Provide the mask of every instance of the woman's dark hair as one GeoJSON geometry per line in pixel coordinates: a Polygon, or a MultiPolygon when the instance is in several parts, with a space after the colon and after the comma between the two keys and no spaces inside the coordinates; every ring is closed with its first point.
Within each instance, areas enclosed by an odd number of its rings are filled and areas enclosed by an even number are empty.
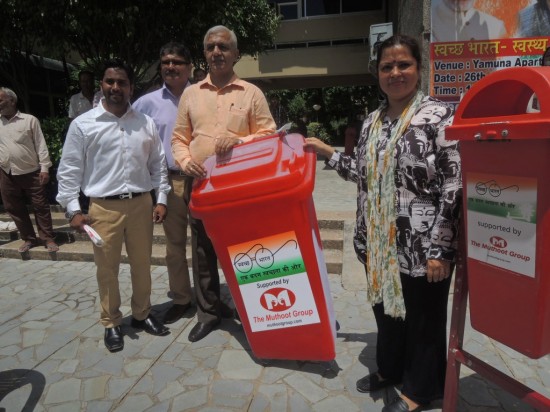
{"type": "Polygon", "coordinates": [[[412,37],[405,35],[396,34],[388,38],[381,43],[378,47],[377,51],[376,70],[378,70],[382,54],[385,49],[399,45],[406,46],[410,50],[411,54],[416,61],[418,70],[420,70],[422,64],[422,60],[420,47],[417,41],[412,37]]]}

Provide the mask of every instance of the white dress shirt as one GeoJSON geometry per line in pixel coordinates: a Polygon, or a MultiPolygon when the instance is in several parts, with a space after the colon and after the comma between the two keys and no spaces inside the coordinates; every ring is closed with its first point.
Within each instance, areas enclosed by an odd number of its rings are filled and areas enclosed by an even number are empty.
{"type": "Polygon", "coordinates": [[[103,197],[126,193],[148,192],[153,189],[157,190],[157,203],[166,204],[168,192],[172,189],[169,185],[164,150],[154,122],[150,117],[133,110],[129,105],[127,112],[120,118],[104,109],[103,104],[99,105],[75,119],[69,127],[57,175],[59,183],[57,201],[69,211],[80,210],[78,198],[81,189],[87,197],[103,197]]]}
{"type": "Polygon", "coordinates": [[[92,109],[92,103],[80,92],[71,96],[69,105],[68,116],[71,120],[86,112],[92,109]]]}

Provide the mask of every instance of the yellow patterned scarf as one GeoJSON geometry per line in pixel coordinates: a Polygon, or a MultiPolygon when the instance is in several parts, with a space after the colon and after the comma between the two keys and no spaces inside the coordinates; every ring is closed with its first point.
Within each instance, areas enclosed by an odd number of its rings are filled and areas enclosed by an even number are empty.
{"type": "Polygon", "coordinates": [[[402,293],[400,275],[396,244],[395,181],[395,164],[394,153],[397,142],[407,129],[424,96],[422,92],[418,91],[405,108],[397,123],[393,128],[384,153],[379,159],[377,155],[377,146],[382,137],[382,122],[387,106],[382,106],[375,112],[367,144],[366,162],[367,174],[367,190],[366,213],[367,239],[368,245],[366,253],[367,287],[367,298],[372,305],[383,302],[385,314],[389,315],[395,318],[405,318],[405,307],[402,293]]]}

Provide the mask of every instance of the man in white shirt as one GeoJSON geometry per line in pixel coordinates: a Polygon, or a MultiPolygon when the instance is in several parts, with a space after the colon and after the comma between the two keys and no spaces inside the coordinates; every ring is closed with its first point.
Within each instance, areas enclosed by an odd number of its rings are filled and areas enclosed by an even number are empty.
{"type": "Polygon", "coordinates": [[[118,280],[121,249],[124,242],[131,267],[132,292],[131,307],[132,315],[131,326],[155,335],[166,335],[170,331],[150,314],[151,277],[150,272],[153,230],[153,222],[162,223],[166,216],[166,200],[170,187],[168,182],[165,156],[157,129],[151,118],[132,109],[129,103],[134,87],[134,71],[120,60],[110,60],[105,63],[101,85],[104,97],[98,106],[75,119],[68,130],[58,171],[59,189],[57,199],[67,210],[67,217],[73,230],[83,231],[85,223],[91,225],[104,241],[103,247],[94,246],[94,251],[101,307],[101,322],[105,329],[104,343],[111,352],[123,349],[121,301],[118,280]],[[78,198],[80,189],[90,198],[89,215],[82,214],[78,198]],[[153,188],[157,193],[157,203],[154,207],[150,192],[153,188]]]}
{"type": "Polygon", "coordinates": [[[432,21],[432,42],[446,42],[497,39],[505,37],[507,32],[503,22],[499,19],[491,15],[478,10],[473,7],[474,0],[436,0],[433,2],[432,21]]]}
{"type": "Polygon", "coordinates": [[[81,91],[78,93],[71,96],[69,104],[68,116],[71,120],[84,113],[92,109],[92,104],[94,96],[94,76],[92,72],[84,70],[79,72],[79,84],[81,91]]]}

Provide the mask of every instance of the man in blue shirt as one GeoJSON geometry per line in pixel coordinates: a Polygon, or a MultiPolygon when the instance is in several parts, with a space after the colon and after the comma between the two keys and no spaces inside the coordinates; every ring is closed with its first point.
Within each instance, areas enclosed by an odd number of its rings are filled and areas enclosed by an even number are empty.
{"type": "Polygon", "coordinates": [[[184,199],[185,186],[187,180],[185,175],[174,161],[171,149],[171,138],[180,98],[185,88],[191,85],[189,78],[191,74],[191,56],[189,51],[182,43],[170,42],[160,48],[160,74],[164,83],[162,87],[139,98],[133,105],[134,109],[153,118],[162,140],[167,163],[170,184],[172,189],[168,196],[167,202],[168,213],[163,225],[166,238],[166,262],[168,273],[170,290],[173,304],[164,316],[164,324],[171,324],[180,319],[191,306],[192,292],[186,254],[188,215],[188,209],[184,199]]]}

